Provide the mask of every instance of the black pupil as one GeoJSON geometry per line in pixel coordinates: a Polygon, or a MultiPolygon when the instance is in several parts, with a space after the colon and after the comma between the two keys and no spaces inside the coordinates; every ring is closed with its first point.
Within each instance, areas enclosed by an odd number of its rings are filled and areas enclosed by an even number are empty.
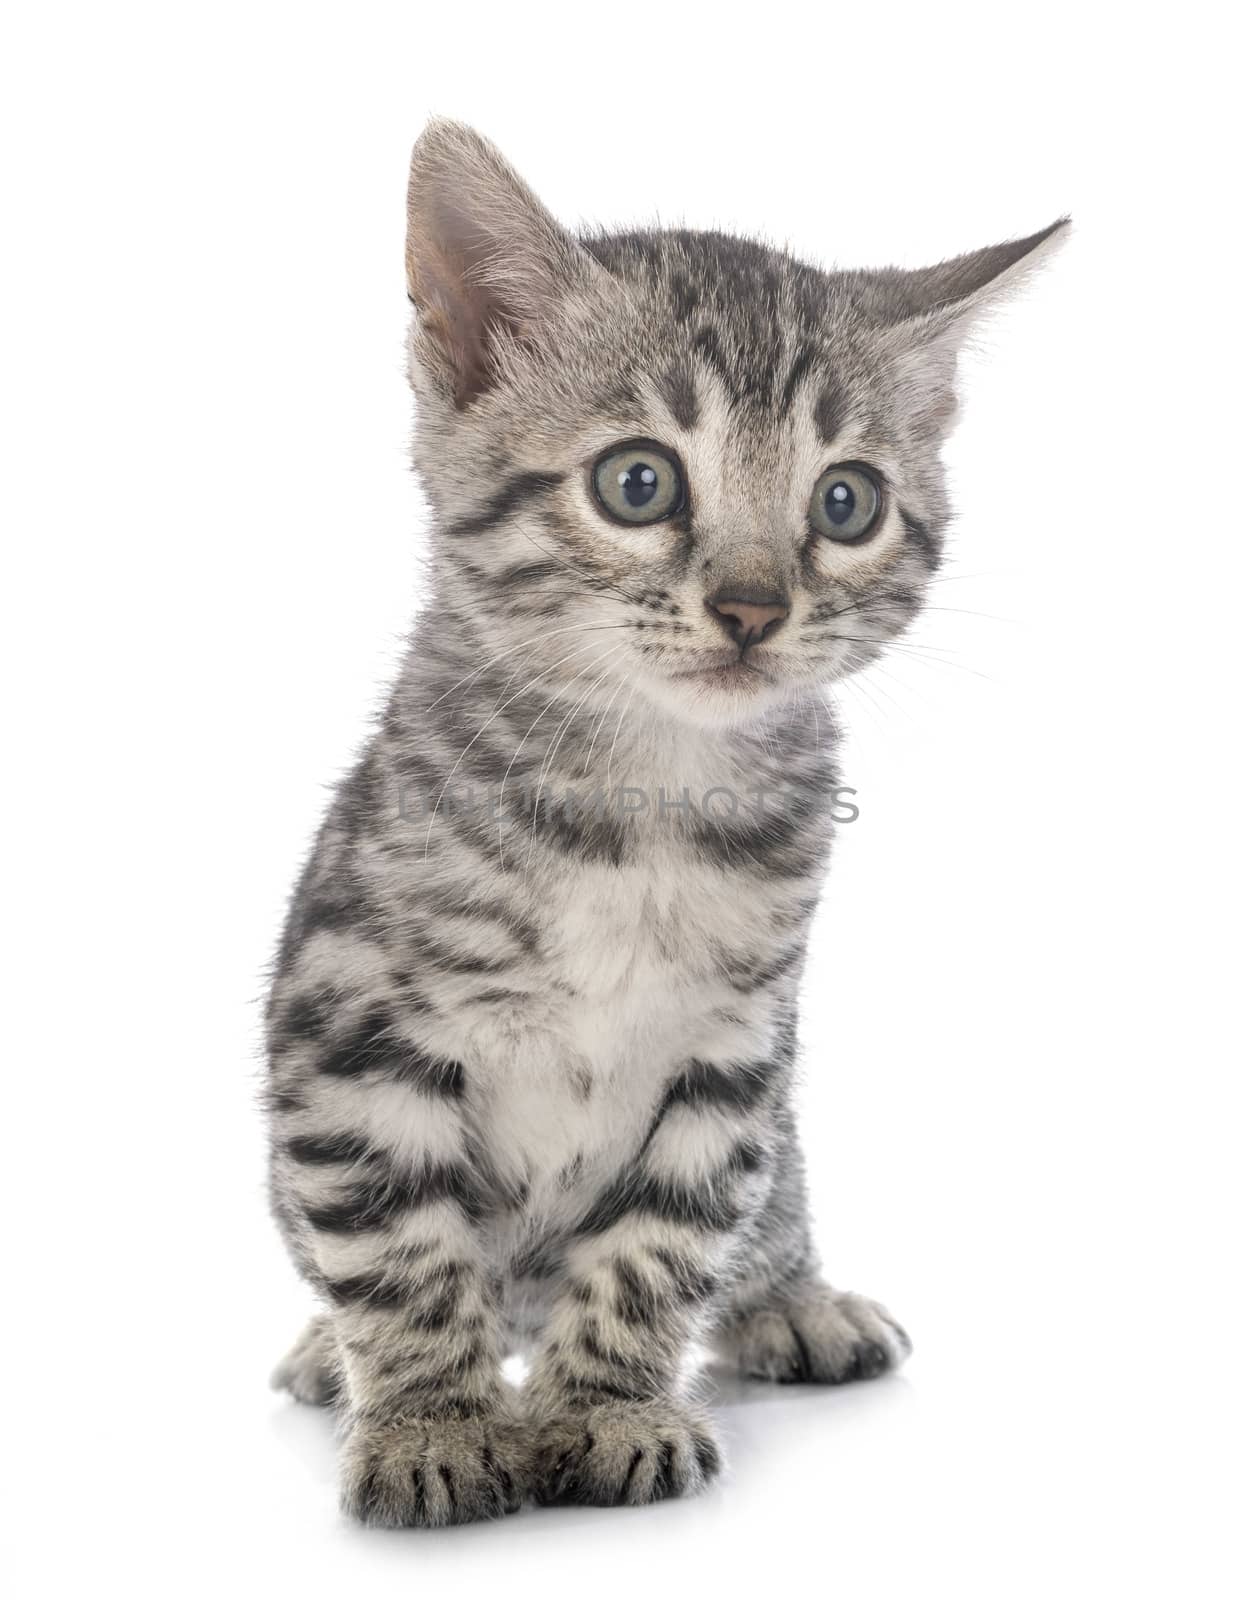
{"type": "Polygon", "coordinates": [[[658,486],[658,476],[654,468],[646,463],[639,461],[618,475],[618,482],[624,498],[629,506],[636,509],[646,506],[655,496],[658,486]]]}
{"type": "Polygon", "coordinates": [[[856,498],[849,484],[843,481],[837,481],[828,488],[824,502],[826,514],[831,522],[836,526],[841,526],[851,519],[856,506],[856,498]]]}

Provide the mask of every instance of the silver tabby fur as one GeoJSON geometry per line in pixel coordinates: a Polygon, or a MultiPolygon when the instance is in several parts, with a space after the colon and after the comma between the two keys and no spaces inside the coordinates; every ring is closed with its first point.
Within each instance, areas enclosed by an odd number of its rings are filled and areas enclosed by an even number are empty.
{"type": "Polygon", "coordinates": [[[273,1209],[296,1262],[326,1304],[275,1375],[297,1398],[341,1407],[343,1505],[371,1524],[434,1525],[500,1515],[528,1499],[638,1504],[699,1489],[720,1464],[712,1425],[688,1392],[689,1350],[705,1340],[757,1379],[832,1384],[885,1372],[908,1354],[906,1334],[879,1304],[826,1285],[813,1247],[792,1106],[797,984],[830,844],[836,741],[822,686],[867,664],[913,620],[940,559],[947,509],[939,450],[954,415],[954,361],[969,324],[1062,236],[1064,225],[921,271],[821,272],[764,245],[712,233],[643,232],[573,237],[555,222],[491,146],[465,127],[437,121],[416,144],[409,195],[410,374],[418,402],[413,456],[434,512],[432,588],[381,722],[334,801],[292,903],[268,1010],[273,1209]],[[617,440],[660,440],[685,466],[688,510],[659,526],[621,527],[597,509],[588,465],[617,440]],[[870,462],[887,486],[881,525],[864,545],[838,545],[807,525],[812,485],[830,463],[870,462]],[[749,673],[705,602],[722,592],[783,594],[792,610],[780,629],[749,648],[749,673]],[[503,1382],[500,1359],[523,1348],[531,1360],[522,1392],[503,1382]]]}

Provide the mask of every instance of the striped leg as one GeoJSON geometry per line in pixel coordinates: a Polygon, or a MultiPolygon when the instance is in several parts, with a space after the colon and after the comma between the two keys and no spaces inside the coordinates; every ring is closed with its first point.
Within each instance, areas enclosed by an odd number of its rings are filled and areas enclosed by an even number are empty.
{"type": "Polygon", "coordinates": [[[495,1304],[471,1224],[444,1201],[430,1206],[421,1241],[397,1239],[378,1252],[354,1259],[351,1274],[327,1279],[327,1290],[337,1303],[333,1324],[343,1357],[348,1419],[342,1466],[342,1494],[345,1510],[367,1522],[386,1526],[435,1525],[493,1517],[518,1508],[526,1490],[526,1452],[500,1374],[495,1304]]]}
{"type": "Polygon", "coordinates": [[[273,1186],[276,1207],[300,1259],[332,1308],[330,1322],[288,1357],[283,1381],[308,1378],[308,1364],[332,1350],[337,1364],[335,1388],[345,1415],[341,1490],[345,1509],[366,1522],[387,1526],[438,1525],[500,1515],[517,1507],[525,1491],[525,1455],[500,1368],[497,1300],[480,1233],[491,1202],[472,1161],[464,1121],[465,1086],[459,1065],[423,1055],[375,1011],[347,1038],[330,1025],[299,1045],[296,1070],[273,1093],[275,1128],[273,1186]]]}
{"type": "Polygon", "coordinates": [[[707,1420],[683,1393],[683,1364],[692,1340],[706,1324],[737,1238],[766,1192],[769,1180],[764,1104],[772,1068],[765,1064],[690,1062],[672,1083],[636,1164],[599,1199],[583,1219],[568,1252],[568,1274],[526,1393],[537,1432],[536,1481],[541,1498],[607,1505],[642,1503],[699,1490],[719,1469],[719,1453],[707,1420]]]}

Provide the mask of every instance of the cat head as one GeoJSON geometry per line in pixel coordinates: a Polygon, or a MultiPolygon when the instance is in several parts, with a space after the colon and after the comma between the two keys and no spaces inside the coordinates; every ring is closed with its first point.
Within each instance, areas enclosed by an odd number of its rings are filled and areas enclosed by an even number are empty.
{"type": "Polygon", "coordinates": [[[579,697],[614,692],[627,681],[670,714],[704,724],[754,719],[801,687],[821,685],[865,666],[914,618],[941,557],[947,506],[939,448],[954,419],[956,355],[971,326],[1062,240],[1067,222],[921,270],[821,271],[759,243],[711,232],[653,231],[575,236],[558,224],[491,145],[460,124],[435,121],[414,148],[408,199],[407,277],[413,315],[408,368],[419,402],[414,457],[435,510],[435,604],[485,658],[503,654],[579,697]]]}

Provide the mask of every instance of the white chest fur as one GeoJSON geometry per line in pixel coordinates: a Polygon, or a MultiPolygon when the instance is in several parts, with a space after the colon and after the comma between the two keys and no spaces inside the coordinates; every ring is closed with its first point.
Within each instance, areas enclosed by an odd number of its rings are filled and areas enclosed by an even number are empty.
{"type": "Polygon", "coordinates": [[[727,971],[733,960],[758,949],[767,908],[742,903],[740,883],[710,864],[692,868],[657,851],[652,859],[625,869],[593,865],[571,867],[544,888],[542,951],[526,978],[526,998],[472,1022],[458,1046],[473,1088],[478,1129],[503,1174],[528,1188],[531,1213],[554,1213],[636,1151],[670,1077],[691,1057],[736,1058],[768,1050],[773,1025],[768,1004],[735,991],[727,971]]]}

